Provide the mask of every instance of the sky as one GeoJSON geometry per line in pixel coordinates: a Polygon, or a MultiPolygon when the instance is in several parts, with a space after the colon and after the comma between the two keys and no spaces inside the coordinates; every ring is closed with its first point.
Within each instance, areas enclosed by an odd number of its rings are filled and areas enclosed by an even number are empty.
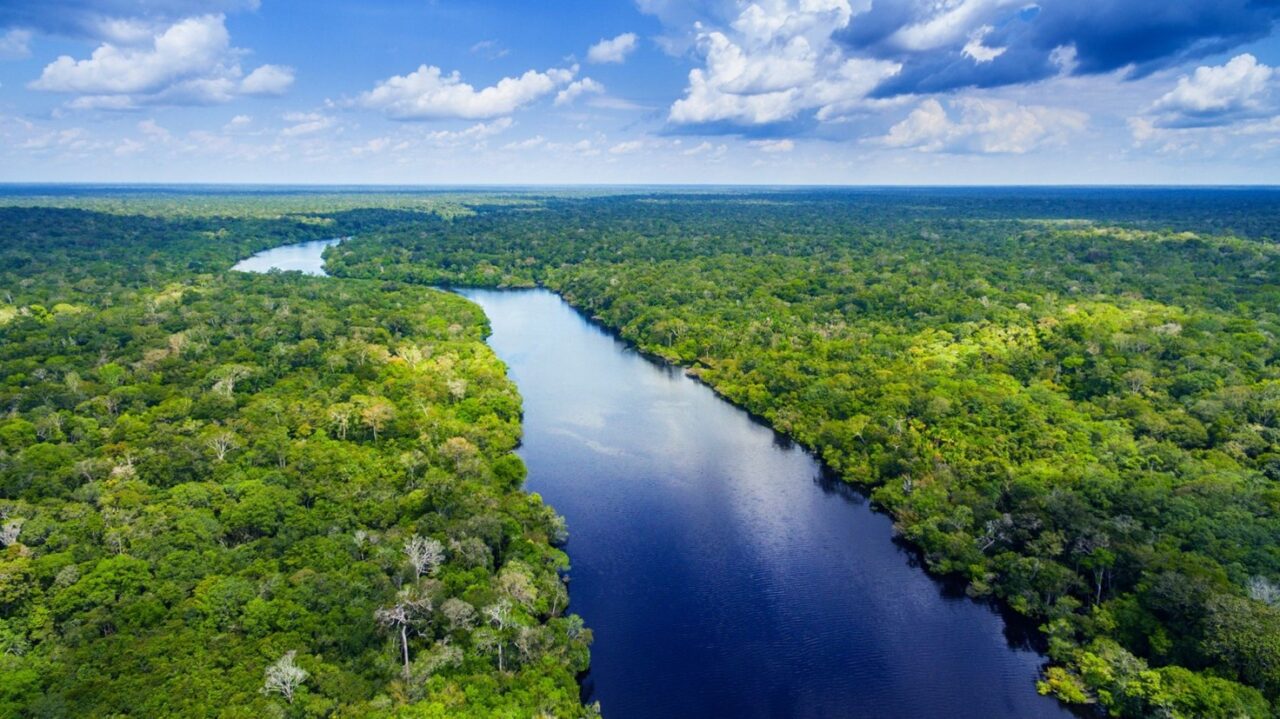
{"type": "Polygon", "coordinates": [[[1280,2],[1265,0],[515,0],[0,0],[0,182],[137,182],[378,184],[1280,184],[1280,2]]]}

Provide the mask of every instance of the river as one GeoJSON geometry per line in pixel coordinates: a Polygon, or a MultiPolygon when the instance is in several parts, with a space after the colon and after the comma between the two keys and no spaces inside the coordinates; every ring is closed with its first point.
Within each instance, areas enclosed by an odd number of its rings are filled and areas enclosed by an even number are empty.
{"type": "MultiPolygon", "coordinates": [[[[466,290],[458,292],[483,307],[493,327],[489,343],[506,364],[524,399],[524,438],[520,453],[529,467],[527,489],[538,493],[568,519],[572,608],[595,633],[591,670],[584,680],[584,700],[600,701],[606,719],[709,717],[840,717],[986,719],[1072,716],[1053,700],[1038,696],[1033,685],[1043,662],[988,604],[975,602],[922,571],[911,552],[894,542],[890,519],[873,511],[859,493],[826,475],[815,458],[675,369],[640,356],[546,290],[466,290]]],[[[300,246],[294,246],[269,252],[296,260],[300,246]]],[[[306,269],[323,273],[319,246],[306,269]]]]}

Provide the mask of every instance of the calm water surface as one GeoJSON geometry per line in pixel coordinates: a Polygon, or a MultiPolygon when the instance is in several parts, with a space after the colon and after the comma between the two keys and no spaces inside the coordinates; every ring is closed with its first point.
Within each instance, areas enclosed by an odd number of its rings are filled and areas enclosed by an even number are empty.
{"type": "Polygon", "coordinates": [[[1070,716],[1056,702],[1036,695],[1034,684],[1042,659],[1032,651],[1011,647],[1001,618],[986,606],[947,593],[892,542],[890,520],[870,510],[859,494],[825,478],[816,460],[679,372],[648,361],[594,325],[549,291],[461,290],[489,315],[493,331],[489,344],[506,363],[524,398],[524,442],[520,452],[529,466],[528,489],[539,493],[569,521],[572,607],[596,633],[586,688],[610,719],[694,717],[842,717],[982,719],[1070,716]]]}
{"type": "Polygon", "coordinates": [[[235,264],[231,269],[246,272],[266,272],[273,269],[285,271],[298,271],[312,275],[327,275],[323,268],[322,254],[325,248],[341,243],[345,238],[319,240],[277,247],[256,254],[235,264]]]}
{"type": "MultiPolygon", "coordinates": [[[[588,321],[549,291],[462,290],[491,318],[491,347],[506,363],[524,398],[524,441],[520,452],[529,467],[528,489],[539,493],[569,521],[572,607],[595,632],[591,670],[584,683],[586,699],[600,701],[607,719],[801,717],[1000,719],[1071,716],[1055,702],[1035,694],[1034,683],[1042,658],[1007,636],[1002,620],[992,609],[947,591],[915,565],[909,553],[893,543],[889,519],[871,511],[860,495],[826,477],[813,458],[679,372],[648,361],[588,321]]],[[[237,265],[238,270],[299,269],[322,275],[322,242],[272,250],[237,265]]]]}

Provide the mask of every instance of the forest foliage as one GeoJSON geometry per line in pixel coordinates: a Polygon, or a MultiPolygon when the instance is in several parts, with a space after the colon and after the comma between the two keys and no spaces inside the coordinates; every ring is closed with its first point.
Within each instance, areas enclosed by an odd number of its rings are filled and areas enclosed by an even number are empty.
{"type": "Polygon", "coordinates": [[[797,192],[547,199],[540,210],[492,207],[466,218],[405,224],[328,251],[330,269],[340,275],[427,284],[548,287],[646,351],[679,363],[727,397],[813,449],[845,478],[866,488],[935,571],[962,576],[974,596],[994,596],[1043,625],[1052,664],[1039,688],[1066,701],[1103,708],[1113,716],[1268,717],[1280,703],[1280,267],[1280,219],[1275,191],[972,191],[797,192]]]}
{"type": "Polygon", "coordinates": [[[0,662],[0,716],[61,717],[475,717],[584,716],[576,675],[587,667],[590,631],[567,611],[565,525],[537,496],[520,491],[526,468],[513,452],[520,438],[520,397],[484,340],[488,324],[479,309],[461,298],[420,287],[286,274],[252,275],[226,271],[235,260],[270,245],[356,232],[369,218],[355,211],[340,216],[151,214],[40,208],[0,208],[0,662]]]}

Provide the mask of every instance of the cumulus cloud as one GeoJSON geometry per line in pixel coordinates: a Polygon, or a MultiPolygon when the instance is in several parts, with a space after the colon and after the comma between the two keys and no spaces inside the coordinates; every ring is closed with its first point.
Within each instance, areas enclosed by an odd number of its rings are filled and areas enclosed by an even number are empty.
{"type": "Polygon", "coordinates": [[[402,76],[394,76],[377,84],[373,89],[361,95],[358,102],[365,107],[381,111],[395,120],[426,120],[456,118],[467,119],[486,119],[510,114],[519,108],[537,100],[570,83],[577,72],[577,66],[567,69],[551,69],[541,72],[530,70],[517,77],[505,77],[492,86],[478,89],[464,82],[457,71],[445,75],[439,67],[423,65],[413,72],[402,76]]]}
{"type": "Polygon", "coordinates": [[[638,47],[638,38],[636,34],[628,32],[611,39],[603,39],[589,48],[587,55],[587,61],[594,63],[623,63],[627,56],[638,47]]]}
{"type": "Polygon", "coordinates": [[[287,91],[294,81],[294,70],[289,67],[268,64],[258,67],[242,80],[240,84],[241,93],[252,95],[259,95],[278,96],[287,91]]]}
{"type": "Polygon", "coordinates": [[[579,97],[585,94],[602,94],[605,90],[604,86],[600,83],[590,78],[585,77],[571,83],[557,94],[554,101],[554,105],[559,106],[571,103],[579,97]]]}
{"type": "Polygon", "coordinates": [[[765,0],[745,6],[724,28],[703,30],[697,34],[697,46],[705,65],[690,72],[684,97],[670,106],[669,119],[676,124],[726,122],[744,125],[763,125],[791,120],[808,111],[815,111],[820,119],[831,119],[856,108],[877,84],[899,71],[897,63],[848,57],[832,42],[832,32],[847,25],[854,12],[847,0],[765,0]]]}
{"type": "Polygon", "coordinates": [[[875,90],[878,96],[940,92],[962,87],[993,87],[1034,81],[1060,74],[1093,74],[1123,71],[1135,78],[1185,61],[1210,55],[1268,36],[1280,16],[1280,5],[1242,0],[1097,0],[1040,0],[1032,4],[1019,0],[955,0],[945,3],[928,0],[907,0],[893,3],[873,3],[837,34],[837,39],[850,53],[901,62],[903,71],[875,90]]]}
{"type": "Polygon", "coordinates": [[[1175,88],[1156,101],[1151,108],[1156,126],[1203,126],[1224,124],[1245,117],[1255,116],[1264,109],[1263,102],[1269,95],[1274,69],[1257,61],[1253,55],[1245,53],[1237,56],[1221,66],[1200,66],[1190,75],[1184,75],[1178,79],[1175,88]]]}
{"type": "MultiPolygon", "coordinates": [[[[857,0],[758,0],[736,3],[725,0],[637,0],[641,10],[656,15],[668,30],[658,43],[675,55],[706,44],[708,32],[722,32],[750,61],[795,60],[798,54],[779,53],[783,38],[801,36],[819,58],[875,60],[900,69],[878,78],[870,95],[879,98],[936,93],[967,87],[996,87],[1037,81],[1059,75],[1089,75],[1116,72],[1133,79],[1267,37],[1280,19],[1280,3],[1249,0],[1035,0],[899,0],[892,2],[857,0]],[[822,33],[803,32],[799,27],[817,16],[822,33]],[[761,44],[759,32],[773,32],[776,41],[761,44]]],[[[714,80],[705,72],[703,82],[714,80]]]]}
{"type": "Polygon", "coordinates": [[[1082,131],[1088,122],[1088,116],[1078,111],[1034,105],[1026,106],[1005,100],[962,98],[950,101],[951,108],[956,111],[954,118],[937,99],[924,100],[902,121],[892,126],[887,134],[875,139],[877,143],[887,147],[915,149],[922,152],[976,153],[989,154],[1022,154],[1047,144],[1061,144],[1072,134],[1082,131]]]}
{"type": "Polygon", "coordinates": [[[271,65],[260,66],[245,78],[237,60],[242,51],[232,48],[222,15],[207,15],[182,20],[157,33],[144,43],[129,46],[104,41],[88,58],[77,60],[64,54],[45,67],[40,76],[29,85],[32,89],[79,95],[68,104],[74,109],[130,109],[144,105],[167,104],[207,104],[227,102],[239,95],[280,94],[292,83],[292,69],[271,65]]]}

